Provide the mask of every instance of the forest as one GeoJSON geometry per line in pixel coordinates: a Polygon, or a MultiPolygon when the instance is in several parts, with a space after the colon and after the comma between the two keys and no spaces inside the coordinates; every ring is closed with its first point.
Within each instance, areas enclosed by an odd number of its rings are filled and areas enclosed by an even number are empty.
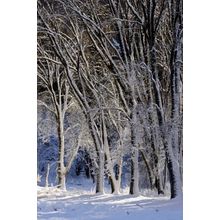
{"type": "Polygon", "coordinates": [[[93,195],[102,195],[107,192],[113,195],[120,195],[127,189],[126,193],[132,197],[140,195],[159,197],[167,197],[172,200],[182,196],[183,177],[183,48],[183,0],[37,0],[37,139],[38,185],[43,188],[54,188],[63,192],[68,191],[73,180],[81,179],[80,185],[87,181],[94,187],[93,195]]]}

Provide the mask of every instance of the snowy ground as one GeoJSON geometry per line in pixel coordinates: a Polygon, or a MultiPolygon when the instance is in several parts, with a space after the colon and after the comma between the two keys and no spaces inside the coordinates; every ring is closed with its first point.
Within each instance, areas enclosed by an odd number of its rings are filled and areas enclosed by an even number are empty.
{"type": "Polygon", "coordinates": [[[170,200],[165,197],[151,198],[144,196],[138,196],[134,197],[129,195],[113,195],[109,194],[101,195],[96,195],[93,190],[83,190],[79,187],[74,189],[68,189],[68,191],[59,191],[52,187],[48,189],[38,187],[38,220],[92,220],[96,219],[105,220],[154,220],[183,220],[182,203],[182,199],[178,199],[170,200]]]}

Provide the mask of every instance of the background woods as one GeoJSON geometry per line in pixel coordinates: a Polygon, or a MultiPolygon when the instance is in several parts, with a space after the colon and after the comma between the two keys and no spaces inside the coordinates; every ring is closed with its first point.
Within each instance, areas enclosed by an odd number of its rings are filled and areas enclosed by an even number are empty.
{"type": "Polygon", "coordinates": [[[127,185],[131,194],[138,194],[144,189],[161,194],[169,194],[173,199],[182,193],[182,163],[183,155],[182,120],[183,105],[182,92],[182,32],[183,28],[182,19],[182,1],[176,0],[74,0],[58,0],[48,1],[38,0],[38,148],[38,172],[46,181],[64,189],[70,178],[79,178],[73,175],[84,175],[94,180],[97,193],[104,193],[105,184],[109,185],[112,193],[117,194],[127,185]]]}

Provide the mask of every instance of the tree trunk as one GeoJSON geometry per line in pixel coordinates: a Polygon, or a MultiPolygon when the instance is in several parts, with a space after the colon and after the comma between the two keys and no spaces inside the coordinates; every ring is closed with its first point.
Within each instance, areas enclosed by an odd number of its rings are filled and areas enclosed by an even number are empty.
{"type": "Polygon", "coordinates": [[[114,184],[112,178],[110,174],[109,179],[109,180],[111,187],[111,193],[113,194],[115,190],[114,184]]]}
{"type": "MultiPolygon", "coordinates": [[[[176,197],[181,194],[181,190],[180,177],[179,168],[177,165],[177,163],[173,153],[173,151],[171,143],[168,143],[168,142],[165,138],[164,144],[166,152],[167,163],[167,167],[169,171],[169,176],[171,192],[171,199],[175,198],[176,197]]],[[[171,142],[171,140],[169,141],[171,142]]]]}
{"type": "Polygon", "coordinates": [[[149,162],[144,154],[144,153],[141,149],[140,152],[146,166],[147,172],[148,178],[149,176],[150,189],[153,189],[153,185],[154,181],[153,172],[150,166],[149,162]]]}
{"type": "Polygon", "coordinates": [[[130,190],[130,194],[135,194],[135,195],[139,194],[139,175],[138,158],[138,149],[136,148],[134,149],[133,149],[131,161],[131,173],[130,190]]]}
{"type": "Polygon", "coordinates": [[[133,84],[131,87],[131,99],[130,103],[131,103],[133,108],[131,114],[130,124],[131,134],[131,147],[132,145],[131,154],[131,173],[130,190],[130,194],[139,194],[139,160],[138,162],[139,155],[139,151],[137,143],[136,133],[137,125],[137,113],[136,111],[137,103],[135,99],[135,94],[133,84]]]}
{"type": "Polygon", "coordinates": [[[104,192],[104,155],[103,151],[101,151],[99,152],[98,161],[99,167],[100,168],[96,169],[96,193],[100,193],[103,194],[104,192]]]}
{"type": "Polygon", "coordinates": [[[103,133],[102,131],[103,141],[103,146],[105,154],[106,162],[106,164],[107,170],[110,176],[110,180],[112,191],[112,193],[117,194],[119,194],[120,186],[120,184],[116,177],[116,175],[114,171],[114,166],[112,161],[111,154],[109,147],[109,143],[108,142],[106,125],[105,120],[104,113],[102,110],[102,127],[103,133]]]}
{"type": "Polygon", "coordinates": [[[59,154],[58,171],[58,188],[65,190],[66,188],[66,170],[64,162],[64,129],[63,121],[62,117],[62,113],[60,111],[58,116],[59,118],[58,125],[58,129],[59,147],[59,154]]]}
{"type": "Polygon", "coordinates": [[[138,194],[139,192],[139,174],[138,157],[139,156],[138,149],[136,143],[135,129],[136,121],[136,116],[135,112],[133,112],[131,120],[132,121],[131,126],[131,143],[132,147],[131,160],[131,173],[130,190],[130,194],[138,194]]]}
{"type": "Polygon", "coordinates": [[[182,15],[180,11],[180,1],[177,1],[177,7],[175,13],[177,20],[173,20],[173,26],[174,24],[173,33],[173,44],[170,63],[171,75],[172,107],[171,112],[172,123],[171,132],[171,137],[169,137],[169,141],[168,146],[169,150],[167,151],[168,155],[168,168],[170,176],[171,190],[171,198],[175,198],[177,196],[181,193],[181,187],[180,164],[180,142],[179,135],[181,135],[180,130],[180,112],[181,100],[182,92],[180,84],[182,68],[182,34],[181,17],[182,15]]]}
{"type": "Polygon", "coordinates": [[[48,163],[46,175],[45,183],[45,187],[49,187],[49,179],[48,181],[49,177],[50,165],[49,163],[48,163]]]}
{"type": "Polygon", "coordinates": [[[165,191],[167,180],[167,174],[168,176],[167,167],[167,158],[165,162],[165,167],[163,172],[164,172],[163,176],[164,174],[163,178],[164,176],[163,181],[163,191],[165,191]]]}
{"type": "Polygon", "coordinates": [[[158,176],[157,174],[155,181],[155,185],[158,193],[158,195],[164,194],[164,192],[162,188],[161,181],[159,174],[158,172],[158,176]]]}

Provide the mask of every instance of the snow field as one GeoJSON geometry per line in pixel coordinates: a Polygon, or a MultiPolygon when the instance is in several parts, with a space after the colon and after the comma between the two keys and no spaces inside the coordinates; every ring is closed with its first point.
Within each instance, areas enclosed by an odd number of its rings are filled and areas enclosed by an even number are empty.
{"type": "Polygon", "coordinates": [[[140,195],[139,196],[123,195],[101,194],[96,194],[91,190],[89,191],[76,189],[74,190],[62,191],[52,187],[46,189],[46,188],[38,187],[38,220],[92,220],[96,219],[109,220],[158,220],[183,220],[182,202],[182,198],[171,200],[167,197],[148,197],[140,195]]]}

